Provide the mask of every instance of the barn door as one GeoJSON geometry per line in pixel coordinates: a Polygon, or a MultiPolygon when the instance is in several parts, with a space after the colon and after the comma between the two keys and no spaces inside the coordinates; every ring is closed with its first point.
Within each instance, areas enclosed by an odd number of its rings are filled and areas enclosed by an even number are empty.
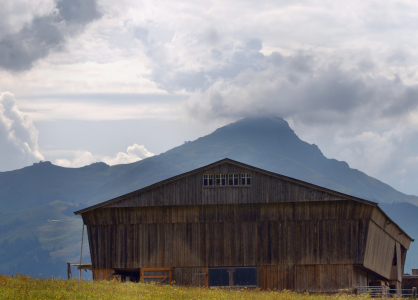
{"type": "Polygon", "coordinates": [[[153,282],[159,284],[171,284],[172,277],[172,273],[171,268],[141,268],[141,282],[145,283],[149,283],[153,282]]]}

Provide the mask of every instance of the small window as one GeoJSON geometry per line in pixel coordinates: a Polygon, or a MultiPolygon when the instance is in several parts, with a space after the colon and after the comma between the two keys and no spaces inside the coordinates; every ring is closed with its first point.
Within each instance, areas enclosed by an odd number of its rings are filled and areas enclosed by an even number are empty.
{"type": "Polygon", "coordinates": [[[257,287],[257,271],[256,267],[229,267],[227,268],[209,268],[209,286],[216,287],[236,286],[239,287],[257,287]]]}
{"type": "Polygon", "coordinates": [[[241,174],[241,185],[246,185],[246,174],[241,174]]]}
{"type": "Polygon", "coordinates": [[[244,174],[240,173],[237,173],[233,174],[204,174],[203,177],[203,186],[207,187],[208,186],[242,186],[251,185],[251,174],[245,173],[244,174]]]}
{"type": "Polygon", "coordinates": [[[228,174],[228,185],[231,186],[232,186],[234,182],[234,178],[233,175],[235,174],[228,174]]]}
{"type": "Polygon", "coordinates": [[[239,174],[234,174],[234,185],[239,185],[239,174]]]}
{"type": "Polygon", "coordinates": [[[208,184],[209,186],[213,186],[214,184],[213,176],[214,175],[210,174],[208,176],[208,184]]]}
{"type": "Polygon", "coordinates": [[[246,185],[251,185],[251,174],[246,174],[246,185]]]}
{"type": "Polygon", "coordinates": [[[213,268],[209,269],[209,286],[216,286],[218,287],[229,286],[229,274],[226,268],[213,268]]]}
{"type": "Polygon", "coordinates": [[[220,174],[216,174],[215,177],[215,185],[217,185],[217,186],[221,185],[221,175],[220,174]]]}
{"type": "Polygon", "coordinates": [[[224,186],[226,185],[226,174],[221,174],[221,185],[224,186]]]}

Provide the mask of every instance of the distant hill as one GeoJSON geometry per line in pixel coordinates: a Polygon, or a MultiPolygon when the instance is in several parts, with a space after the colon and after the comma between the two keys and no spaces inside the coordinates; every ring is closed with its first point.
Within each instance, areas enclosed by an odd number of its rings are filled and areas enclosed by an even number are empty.
{"type": "Polygon", "coordinates": [[[104,163],[97,163],[80,168],[65,168],[53,165],[49,162],[41,162],[25,168],[8,172],[0,172],[0,209],[17,210],[40,206],[55,200],[59,200],[71,203],[82,203],[95,204],[146,186],[159,181],[202,166],[224,158],[229,158],[261,168],[365,199],[383,203],[400,202],[409,202],[418,205],[418,197],[406,195],[358,170],[352,169],[344,162],[326,158],[316,145],[312,145],[300,140],[285,120],[277,117],[247,118],[223,127],[208,135],[170,150],[164,153],[132,164],[109,166],[104,163]]]}

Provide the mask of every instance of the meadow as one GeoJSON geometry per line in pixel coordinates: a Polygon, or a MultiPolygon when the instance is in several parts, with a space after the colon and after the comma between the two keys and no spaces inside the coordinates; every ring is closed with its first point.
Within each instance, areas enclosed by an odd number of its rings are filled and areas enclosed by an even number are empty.
{"type": "Polygon", "coordinates": [[[162,285],[135,283],[122,283],[115,281],[106,281],[96,282],[71,280],[34,278],[23,275],[12,276],[0,275],[0,299],[232,299],[260,299],[299,300],[363,300],[368,299],[367,295],[359,296],[349,295],[345,293],[341,293],[333,295],[315,294],[304,293],[304,294],[293,293],[288,291],[266,291],[242,289],[238,290],[211,289],[192,287],[182,287],[174,285],[162,285]]]}

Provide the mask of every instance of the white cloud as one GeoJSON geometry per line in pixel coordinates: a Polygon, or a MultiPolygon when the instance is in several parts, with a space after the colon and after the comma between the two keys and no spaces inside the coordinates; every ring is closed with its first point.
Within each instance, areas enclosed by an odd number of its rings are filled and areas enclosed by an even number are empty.
{"type": "Polygon", "coordinates": [[[93,155],[90,151],[82,150],[74,151],[72,160],[66,159],[56,159],[54,164],[64,167],[71,167],[76,168],[85,166],[91,164],[95,162],[104,162],[109,165],[126,164],[135,162],[155,155],[149,151],[142,145],[135,144],[128,147],[126,152],[121,152],[117,153],[115,157],[97,155],[93,155]]]}
{"type": "Polygon", "coordinates": [[[16,105],[14,95],[8,92],[0,93],[0,167],[0,171],[12,170],[14,169],[21,168],[30,164],[44,159],[42,155],[38,150],[38,131],[32,123],[30,119],[19,110],[16,105]]]}
{"type": "Polygon", "coordinates": [[[114,158],[110,157],[105,157],[101,160],[109,165],[124,164],[135,162],[155,155],[146,149],[143,145],[139,145],[135,144],[133,145],[128,147],[126,153],[122,152],[119,152],[114,158]]]}
{"type": "Polygon", "coordinates": [[[397,149],[397,145],[402,136],[402,128],[397,128],[381,134],[369,131],[353,136],[344,136],[338,135],[334,137],[335,145],[338,149],[340,159],[351,163],[351,168],[363,169],[367,168],[367,173],[372,176],[378,176],[379,174],[393,158],[393,156],[397,149]]]}
{"type": "Polygon", "coordinates": [[[55,162],[56,165],[64,167],[70,167],[77,168],[92,164],[92,163],[100,161],[100,157],[94,156],[91,152],[83,150],[76,150],[78,151],[74,151],[73,155],[74,157],[71,161],[67,159],[56,159],[55,162]]]}

